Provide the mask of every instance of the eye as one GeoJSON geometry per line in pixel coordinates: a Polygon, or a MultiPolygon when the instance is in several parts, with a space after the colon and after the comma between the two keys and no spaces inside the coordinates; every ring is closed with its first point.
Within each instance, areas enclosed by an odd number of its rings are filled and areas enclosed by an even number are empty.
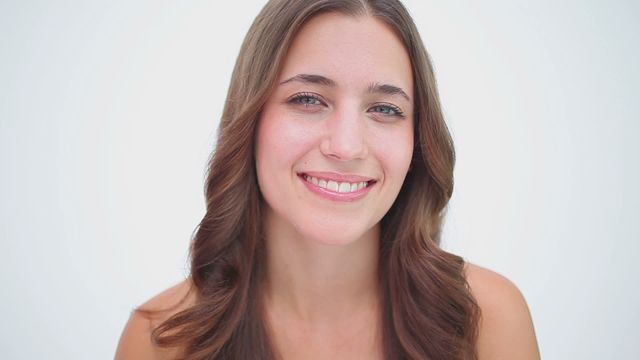
{"type": "Polygon", "coordinates": [[[375,105],[369,109],[369,112],[379,113],[386,116],[400,117],[404,117],[404,114],[402,110],[398,107],[394,105],[390,104],[377,104],[375,105]]]}
{"type": "Polygon", "coordinates": [[[305,107],[309,107],[323,105],[324,103],[317,94],[309,93],[298,93],[290,97],[287,101],[288,103],[296,105],[301,105],[305,107]]]}

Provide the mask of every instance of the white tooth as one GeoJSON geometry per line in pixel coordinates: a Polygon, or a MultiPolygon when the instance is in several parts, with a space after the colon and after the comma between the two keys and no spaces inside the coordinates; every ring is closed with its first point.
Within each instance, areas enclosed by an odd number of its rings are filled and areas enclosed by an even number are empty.
{"type": "Polygon", "coordinates": [[[350,191],[350,184],[346,182],[343,182],[339,184],[338,192],[343,193],[351,192],[350,191]]]}
{"type": "Polygon", "coordinates": [[[311,177],[311,181],[314,185],[318,185],[318,179],[314,177],[311,177]]]}
{"type": "Polygon", "coordinates": [[[353,192],[358,190],[358,184],[356,183],[352,183],[350,187],[350,192],[353,192]]]}
{"type": "Polygon", "coordinates": [[[305,180],[308,181],[310,180],[310,177],[309,176],[305,174],[304,177],[305,180]]]}
{"type": "Polygon", "coordinates": [[[328,181],[327,184],[327,189],[333,191],[337,192],[339,187],[338,183],[334,181],[328,181]]]}
{"type": "Polygon", "coordinates": [[[357,190],[359,190],[363,188],[364,188],[364,182],[360,182],[358,183],[357,184],[357,190]]]}
{"type": "Polygon", "coordinates": [[[322,179],[321,178],[318,182],[318,186],[319,186],[323,188],[327,188],[327,184],[326,180],[322,179]]]}

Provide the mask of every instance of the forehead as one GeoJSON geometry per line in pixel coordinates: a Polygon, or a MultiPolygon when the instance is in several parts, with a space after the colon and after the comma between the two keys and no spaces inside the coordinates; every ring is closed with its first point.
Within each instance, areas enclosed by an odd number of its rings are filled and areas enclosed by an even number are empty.
{"type": "Polygon", "coordinates": [[[372,83],[380,82],[389,83],[403,87],[412,97],[413,85],[413,78],[410,58],[402,43],[393,31],[381,20],[368,16],[349,16],[337,13],[329,13],[316,16],[304,24],[293,40],[285,59],[279,79],[281,81],[301,73],[318,74],[334,80],[339,86],[352,87],[367,86],[372,83]]]}

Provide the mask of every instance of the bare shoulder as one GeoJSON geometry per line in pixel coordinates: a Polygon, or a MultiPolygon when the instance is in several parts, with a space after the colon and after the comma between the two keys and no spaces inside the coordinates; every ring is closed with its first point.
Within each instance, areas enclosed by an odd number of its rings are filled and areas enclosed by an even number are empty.
{"type": "Polygon", "coordinates": [[[195,295],[192,290],[192,284],[190,279],[186,279],[154,296],[132,312],[124,328],[118,344],[115,356],[115,360],[126,360],[130,359],[149,360],[155,360],[174,359],[177,354],[176,350],[160,348],[153,343],[151,337],[152,330],[165,320],[192,305],[195,301],[195,295]]]}
{"type": "Polygon", "coordinates": [[[480,308],[481,314],[478,339],[478,354],[480,360],[487,359],[517,359],[528,360],[540,359],[539,351],[532,320],[527,304],[520,290],[509,280],[505,277],[488,269],[467,262],[465,266],[466,277],[472,292],[480,308]]]}

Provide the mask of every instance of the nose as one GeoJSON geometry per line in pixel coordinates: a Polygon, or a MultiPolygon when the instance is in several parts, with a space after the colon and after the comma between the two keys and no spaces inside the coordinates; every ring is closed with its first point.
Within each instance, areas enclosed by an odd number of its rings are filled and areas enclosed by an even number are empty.
{"type": "Polygon", "coordinates": [[[356,111],[336,111],[326,122],[326,132],[321,142],[320,146],[321,152],[326,156],[338,160],[345,161],[365,158],[368,152],[366,137],[366,126],[364,116],[356,111]]]}

